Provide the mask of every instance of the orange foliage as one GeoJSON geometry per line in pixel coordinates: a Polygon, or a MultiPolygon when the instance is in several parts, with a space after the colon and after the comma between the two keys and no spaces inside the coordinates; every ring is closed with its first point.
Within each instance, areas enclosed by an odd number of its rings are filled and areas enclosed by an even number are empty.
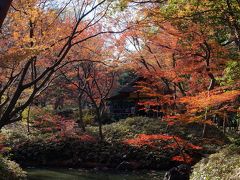
{"type": "MultiPolygon", "coordinates": [[[[125,38],[134,48],[127,57],[131,62],[133,66],[138,73],[138,75],[145,78],[145,81],[138,84],[139,92],[146,99],[138,104],[144,107],[140,110],[148,111],[150,110],[155,111],[153,106],[158,106],[160,111],[166,115],[172,115],[179,114],[178,117],[171,117],[171,119],[180,120],[186,122],[190,122],[199,120],[208,124],[212,124],[211,120],[203,119],[196,117],[192,117],[192,113],[200,111],[209,107],[216,106],[223,103],[228,103],[235,100],[240,94],[239,90],[222,91],[221,93],[217,93],[212,89],[217,89],[219,86],[217,79],[224,74],[225,65],[231,58],[229,48],[220,44],[212,35],[212,27],[208,26],[202,28],[200,24],[193,21],[186,21],[187,25],[183,28],[179,25],[178,20],[173,20],[165,19],[159,7],[152,4],[151,8],[142,7],[139,11],[142,15],[141,20],[137,21],[134,28],[131,29],[131,33],[127,34],[125,38]],[[147,26],[151,24],[152,29],[147,26]],[[145,14],[147,18],[142,18],[145,14]]],[[[229,107],[225,107],[225,111],[234,111],[229,107]]],[[[169,125],[175,124],[170,119],[169,125]]]]}
{"type": "Polygon", "coordinates": [[[196,96],[193,96],[189,97],[189,96],[181,98],[179,102],[184,103],[186,103],[188,108],[192,110],[193,112],[199,110],[199,109],[203,109],[207,107],[212,107],[223,104],[223,103],[227,103],[235,101],[240,95],[240,90],[231,90],[233,91],[228,91],[224,92],[220,91],[216,91],[208,92],[210,91],[200,93],[196,96]]]}
{"type": "Polygon", "coordinates": [[[192,157],[185,153],[184,152],[184,157],[179,155],[175,156],[171,158],[172,161],[185,162],[186,160],[186,163],[191,163],[193,159],[192,158],[192,157]]]}
{"type": "Polygon", "coordinates": [[[149,135],[143,134],[138,134],[136,138],[132,139],[128,139],[123,141],[123,143],[136,146],[140,146],[147,145],[154,146],[154,141],[158,140],[167,141],[172,139],[172,136],[160,134],[149,135]]]}
{"type": "Polygon", "coordinates": [[[212,125],[214,124],[212,120],[210,119],[203,120],[201,116],[198,116],[200,117],[193,115],[195,114],[186,113],[184,114],[177,114],[173,116],[171,116],[167,115],[163,117],[164,121],[166,121],[169,126],[176,125],[178,123],[190,123],[194,122],[203,123],[207,124],[212,125]]]}
{"type": "MultiPolygon", "coordinates": [[[[178,149],[181,151],[181,149],[185,149],[200,150],[202,149],[202,147],[195,145],[194,145],[179,137],[169,135],[165,134],[154,134],[150,135],[144,134],[138,134],[136,138],[124,140],[123,143],[126,144],[138,147],[142,147],[142,146],[146,145],[152,148],[156,148],[159,145],[164,149],[168,150],[173,149],[178,149]],[[164,145],[159,143],[163,142],[164,144],[164,145]],[[169,144],[166,145],[166,142],[167,143],[169,144]]],[[[180,155],[172,157],[172,160],[175,161],[186,161],[186,163],[190,163],[192,162],[192,158],[188,155],[185,153],[184,153],[184,157],[182,157],[183,155],[181,152],[180,154],[180,155]]]]}
{"type": "Polygon", "coordinates": [[[123,141],[123,143],[131,145],[138,146],[149,145],[153,147],[156,145],[155,141],[167,141],[171,142],[172,141],[177,141],[175,142],[170,144],[164,147],[165,148],[177,148],[178,145],[183,146],[185,146],[192,149],[196,149],[197,150],[202,149],[202,147],[194,145],[179,137],[167,135],[165,134],[154,134],[150,135],[144,134],[138,134],[136,138],[132,139],[128,139],[123,141]]]}

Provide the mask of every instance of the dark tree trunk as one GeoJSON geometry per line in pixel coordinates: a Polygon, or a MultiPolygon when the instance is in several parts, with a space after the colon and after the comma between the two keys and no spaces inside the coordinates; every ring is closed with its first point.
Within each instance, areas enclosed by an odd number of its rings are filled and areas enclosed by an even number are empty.
{"type": "Polygon", "coordinates": [[[224,112],[223,126],[223,131],[224,135],[226,132],[226,128],[227,116],[226,112],[224,112]]]}
{"type": "Polygon", "coordinates": [[[206,122],[205,121],[207,120],[207,116],[208,110],[206,107],[205,113],[203,125],[202,136],[202,138],[204,138],[206,133],[206,122]]]}
{"type": "Polygon", "coordinates": [[[210,76],[211,81],[208,88],[209,91],[214,89],[216,84],[216,80],[213,74],[212,73],[208,73],[209,78],[210,76]]]}
{"type": "Polygon", "coordinates": [[[63,109],[64,101],[64,97],[62,96],[60,96],[55,99],[54,109],[55,111],[63,109]]]}
{"type": "Polygon", "coordinates": [[[30,117],[31,105],[29,105],[27,119],[27,128],[28,134],[32,133],[30,131],[30,117]]]}
{"type": "Polygon", "coordinates": [[[78,125],[82,130],[83,132],[87,131],[85,129],[84,121],[83,123],[83,118],[82,103],[82,98],[80,95],[78,98],[78,108],[79,112],[78,125]]]}
{"type": "Polygon", "coordinates": [[[1,28],[3,23],[8,11],[10,6],[12,2],[12,0],[1,0],[0,3],[0,28],[1,28]]]}
{"type": "Polygon", "coordinates": [[[99,137],[101,141],[104,139],[102,131],[102,123],[100,109],[98,108],[96,108],[96,114],[99,128],[99,137]]]}

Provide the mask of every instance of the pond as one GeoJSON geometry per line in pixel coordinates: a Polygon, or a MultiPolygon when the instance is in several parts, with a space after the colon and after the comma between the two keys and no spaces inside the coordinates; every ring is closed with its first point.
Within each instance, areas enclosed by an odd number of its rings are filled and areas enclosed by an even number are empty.
{"type": "Polygon", "coordinates": [[[122,172],[112,172],[92,171],[87,170],[67,169],[27,169],[28,175],[28,179],[31,180],[147,180],[151,179],[152,180],[157,179],[159,180],[163,178],[164,174],[164,172],[153,171],[127,172],[128,173],[122,172]]]}

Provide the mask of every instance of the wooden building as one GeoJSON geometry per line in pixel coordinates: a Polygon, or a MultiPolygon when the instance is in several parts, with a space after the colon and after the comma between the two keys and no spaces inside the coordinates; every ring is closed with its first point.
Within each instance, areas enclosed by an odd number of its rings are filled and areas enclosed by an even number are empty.
{"type": "Polygon", "coordinates": [[[133,80],[133,81],[126,85],[118,89],[107,99],[109,112],[112,118],[115,119],[119,119],[128,117],[133,116],[155,116],[156,114],[151,111],[151,110],[147,112],[144,110],[144,106],[139,105],[139,102],[149,99],[149,97],[147,97],[142,94],[137,90],[139,90],[137,86],[140,81],[144,81],[146,80],[142,77],[138,77],[133,80]]]}

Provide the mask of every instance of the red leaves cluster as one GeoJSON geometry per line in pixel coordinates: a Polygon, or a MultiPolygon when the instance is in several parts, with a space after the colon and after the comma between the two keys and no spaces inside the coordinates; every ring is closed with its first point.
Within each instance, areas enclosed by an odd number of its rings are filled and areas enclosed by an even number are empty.
{"type": "Polygon", "coordinates": [[[136,138],[132,139],[128,139],[123,141],[123,143],[131,145],[138,146],[148,145],[153,147],[155,146],[155,142],[153,141],[160,140],[164,141],[171,140],[172,138],[172,136],[160,134],[150,135],[143,134],[139,134],[136,138]]]}
{"type": "Polygon", "coordinates": [[[138,134],[136,138],[124,140],[123,143],[135,146],[140,146],[138,147],[145,145],[151,145],[149,146],[154,147],[158,144],[155,142],[160,141],[166,141],[170,142],[173,141],[173,143],[169,144],[162,148],[165,148],[163,149],[170,148],[174,148],[172,149],[178,148],[179,144],[180,146],[184,146],[188,148],[194,149],[198,150],[203,148],[202,147],[194,145],[179,137],[167,135],[165,134],[154,134],[150,135],[144,134],[138,134]]]}
{"type": "Polygon", "coordinates": [[[82,142],[96,142],[97,141],[96,138],[90,135],[85,134],[80,136],[79,135],[79,140],[82,142]]]}
{"type": "Polygon", "coordinates": [[[61,126],[59,120],[60,118],[61,120],[61,117],[53,115],[47,113],[43,115],[39,115],[34,122],[34,125],[33,126],[45,133],[56,132],[54,131],[59,131],[61,130],[61,126]]]}
{"type": "MultiPolygon", "coordinates": [[[[148,147],[156,148],[159,144],[162,148],[163,149],[168,150],[173,149],[171,150],[189,149],[196,150],[200,150],[203,148],[202,147],[195,145],[194,145],[179,137],[163,134],[154,134],[150,135],[144,134],[140,134],[135,138],[131,139],[127,139],[123,141],[123,143],[134,146],[141,147],[145,145],[150,146],[148,147]],[[167,143],[167,145],[162,145],[164,144],[167,143]],[[165,142],[163,143],[160,142],[165,142]]],[[[172,157],[172,160],[175,161],[183,161],[187,163],[191,163],[192,162],[192,158],[187,154],[186,153],[176,156],[172,157]],[[184,158],[183,156],[184,154],[184,158]]]]}
{"type": "Polygon", "coordinates": [[[185,162],[186,160],[187,163],[191,163],[193,161],[192,157],[185,153],[184,152],[184,157],[179,155],[175,156],[174,155],[171,159],[172,161],[185,162]]]}
{"type": "Polygon", "coordinates": [[[168,126],[172,126],[176,123],[173,121],[169,121],[167,122],[168,126]]]}
{"type": "Polygon", "coordinates": [[[71,136],[75,134],[74,128],[76,127],[76,123],[75,121],[70,119],[66,119],[62,117],[57,115],[53,115],[45,112],[45,114],[41,114],[37,116],[34,122],[33,126],[39,130],[43,133],[56,133],[62,137],[67,136],[71,136]]]}

